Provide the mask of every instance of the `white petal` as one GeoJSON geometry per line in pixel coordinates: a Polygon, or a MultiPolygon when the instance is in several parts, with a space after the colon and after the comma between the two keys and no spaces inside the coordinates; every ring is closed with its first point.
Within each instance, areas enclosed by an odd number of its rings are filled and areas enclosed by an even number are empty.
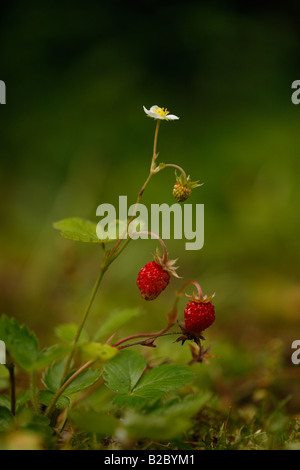
{"type": "Polygon", "coordinates": [[[157,114],[154,110],[155,107],[151,107],[150,110],[147,110],[144,105],[143,107],[144,111],[148,116],[153,118],[156,119],[161,119],[161,116],[157,114]]]}
{"type": "Polygon", "coordinates": [[[175,115],[167,115],[165,119],[168,120],[176,120],[181,119],[175,115]]]}
{"type": "Polygon", "coordinates": [[[156,109],[161,109],[159,106],[155,105],[151,107],[150,110],[150,111],[155,112],[156,109]]]}
{"type": "Polygon", "coordinates": [[[143,106],[144,112],[147,114],[149,114],[150,111],[145,108],[147,107],[143,106]]]}

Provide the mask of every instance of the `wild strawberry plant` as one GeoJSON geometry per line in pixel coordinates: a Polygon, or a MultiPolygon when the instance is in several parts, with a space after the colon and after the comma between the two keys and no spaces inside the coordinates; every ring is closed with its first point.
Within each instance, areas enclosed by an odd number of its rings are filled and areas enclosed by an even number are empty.
{"type": "Polygon", "coordinates": [[[135,218],[139,202],[153,177],[165,169],[172,167],[181,172],[174,184],[173,195],[178,202],[186,200],[197,185],[178,164],[158,162],[157,142],[161,121],[176,121],[178,117],[169,113],[166,109],[153,106],[148,110],[144,107],[145,113],[156,121],[153,152],[148,175],[137,196],[134,213],[120,230],[117,237],[106,235],[102,238],[97,234],[95,222],[77,218],[70,218],[54,223],[54,227],[65,238],[75,241],[98,244],[103,254],[98,276],[79,324],[65,324],[57,326],[55,333],[59,342],[41,351],[36,335],[15,319],[3,315],[0,319],[0,338],[6,345],[6,375],[2,376],[9,393],[0,395],[0,433],[4,436],[1,447],[9,446],[12,439],[21,440],[26,448],[63,448],[75,446],[85,448],[104,448],[111,445],[128,448],[138,440],[153,439],[162,441],[175,439],[191,427],[191,418],[199,412],[210,397],[207,393],[183,393],[182,388],[193,382],[194,374],[189,366],[195,362],[207,361],[208,349],[204,349],[202,333],[215,321],[215,312],[210,297],[204,296],[197,281],[185,281],[174,297],[174,301],[159,331],[146,332],[133,330],[131,335],[117,339],[116,335],[124,324],[132,320],[138,313],[138,309],[125,309],[106,319],[91,339],[87,334],[85,326],[97,292],[107,271],[123,252],[135,235],[145,234],[157,239],[159,245],[154,258],[141,268],[133,285],[138,287],[144,301],[154,301],[171,283],[171,277],[178,277],[174,260],[169,259],[166,245],[157,234],[143,231],[132,233],[131,224],[135,218]],[[159,339],[164,335],[183,345],[188,341],[192,354],[191,362],[185,366],[171,362],[152,367],[142,353],[142,348],[159,347],[159,339]],[[28,376],[29,389],[16,394],[16,367],[28,376]],[[179,302],[186,290],[191,284],[196,291],[190,296],[183,315],[179,310],[179,302]],[[100,406],[90,399],[100,390],[100,406]]]}

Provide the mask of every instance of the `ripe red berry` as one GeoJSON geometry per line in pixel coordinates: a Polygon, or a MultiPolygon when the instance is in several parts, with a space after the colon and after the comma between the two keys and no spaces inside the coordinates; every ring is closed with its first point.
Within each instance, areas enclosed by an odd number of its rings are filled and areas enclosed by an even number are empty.
{"type": "Polygon", "coordinates": [[[184,314],[185,322],[185,327],[189,332],[199,334],[210,326],[214,322],[215,318],[214,306],[209,302],[198,302],[192,301],[187,304],[184,314]]]}
{"type": "Polygon", "coordinates": [[[161,266],[154,261],[150,261],[140,271],[138,275],[137,284],[140,290],[142,297],[146,300],[153,300],[168,286],[170,279],[170,273],[161,266]]]}

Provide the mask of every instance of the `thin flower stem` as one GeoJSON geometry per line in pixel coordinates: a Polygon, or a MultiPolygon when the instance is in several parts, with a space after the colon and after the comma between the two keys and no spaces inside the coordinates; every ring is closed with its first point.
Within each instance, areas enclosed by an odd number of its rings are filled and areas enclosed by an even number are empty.
{"type": "Polygon", "coordinates": [[[164,164],[164,167],[162,169],[166,168],[167,167],[172,167],[176,168],[181,171],[181,172],[185,178],[186,180],[187,178],[186,172],[183,169],[183,168],[176,164],[164,164]]]}
{"type": "MultiPolygon", "coordinates": [[[[158,156],[157,149],[157,145],[158,135],[160,120],[157,120],[154,139],[153,152],[149,174],[146,180],[140,190],[136,201],[132,216],[130,218],[126,228],[120,237],[115,244],[110,253],[110,258],[117,249],[128,232],[129,227],[136,214],[137,209],[138,205],[147,186],[152,177],[156,172],[156,166],[155,162],[158,156]]],[[[125,246],[130,242],[130,236],[125,242],[122,247],[118,252],[118,255],[122,251],[125,246]]],[[[109,262],[109,265],[116,257],[115,255],[109,262]]]]}
{"type": "Polygon", "coordinates": [[[151,168],[153,170],[155,165],[155,161],[158,155],[157,150],[157,142],[159,129],[160,121],[158,118],[156,125],[154,140],[153,150],[153,154],[151,168]]]}
{"type": "Polygon", "coordinates": [[[125,342],[129,341],[129,340],[141,337],[157,337],[165,333],[173,326],[174,326],[177,316],[177,307],[180,297],[181,299],[182,294],[180,291],[176,293],[176,297],[173,306],[171,310],[168,314],[168,325],[158,332],[152,333],[146,333],[131,335],[122,339],[117,342],[113,344],[113,347],[116,347],[125,342]]]}
{"type": "Polygon", "coordinates": [[[57,401],[62,394],[65,390],[80,374],[91,366],[95,361],[96,360],[91,360],[86,363],[73,374],[65,382],[60,388],[57,392],[53,398],[53,399],[49,405],[45,413],[46,418],[50,415],[54,408],[57,401]]]}
{"type": "Polygon", "coordinates": [[[168,329],[170,329],[172,325],[166,327],[160,331],[156,333],[146,333],[131,335],[125,338],[124,338],[113,344],[113,347],[116,347],[123,343],[131,340],[137,338],[141,338],[145,337],[147,338],[151,337],[151,338],[160,336],[165,333],[168,329]]]}
{"type": "Polygon", "coordinates": [[[131,343],[118,347],[119,350],[126,349],[124,348],[130,347],[136,345],[140,345],[144,344],[147,340],[155,339],[159,337],[170,335],[178,335],[183,333],[181,332],[169,332],[167,333],[162,334],[158,335],[155,335],[147,338],[147,339],[132,343],[131,343]]]}
{"type": "Polygon", "coordinates": [[[73,358],[78,341],[89,313],[91,307],[102,279],[107,268],[106,264],[101,265],[101,269],[95,284],[91,295],[87,305],[80,323],[76,333],[76,335],[73,342],[73,347],[68,357],[62,378],[61,384],[62,383],[63,383],[67,375],[73,358]]]}
{"type": "Polygon", "coordinates": [[[134,232],[131,236],[132,239],[135,235],[144,234],[150,235],[155,238],[159,241],[163,249],[164,255],[163,260],[163,264],[165,264],[167,260],[167,255],[168,255],[166,246],[162,239],[156,234],[152,232],[146,231],[137,231],[139,232],[134,232]]]}
{"type": "Polygon", "coordinates": [[[202,290],[199,284],[195,281],[188,281],[188,282],[184,284],[178,292],[177,295],[181,296],[183,293],[183,292],[188,285],[193,284],[197,289],[197,298],[201,299],[203,296],[202,290]]]}

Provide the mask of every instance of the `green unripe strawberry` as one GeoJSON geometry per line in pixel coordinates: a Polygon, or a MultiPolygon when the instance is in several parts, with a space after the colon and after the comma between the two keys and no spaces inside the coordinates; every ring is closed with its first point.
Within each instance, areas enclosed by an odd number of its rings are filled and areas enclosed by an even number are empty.
{"type": "Polygon", "coordinates": [[[192,189],[190,188],[186,185],[182,185],[181,183],[177,182],[174,184],[173,191],[173,195],[177,201],[178,202],[182,202],[189,198],[192,193],[192,189]]]}
{"type": "Polygon", "coordinates": [[[177,175],[175,171],[176,179],[176,181],[173,188],[173,195],[177,202],[182,202],[188,199],[192,193],[192,189],[196,188],[197,187],[202,185],[197,183],[199,182],[192,182],[190,178],[190,176],[186,177],[185,173],[181,173],[179,177],[177,175]]]}

